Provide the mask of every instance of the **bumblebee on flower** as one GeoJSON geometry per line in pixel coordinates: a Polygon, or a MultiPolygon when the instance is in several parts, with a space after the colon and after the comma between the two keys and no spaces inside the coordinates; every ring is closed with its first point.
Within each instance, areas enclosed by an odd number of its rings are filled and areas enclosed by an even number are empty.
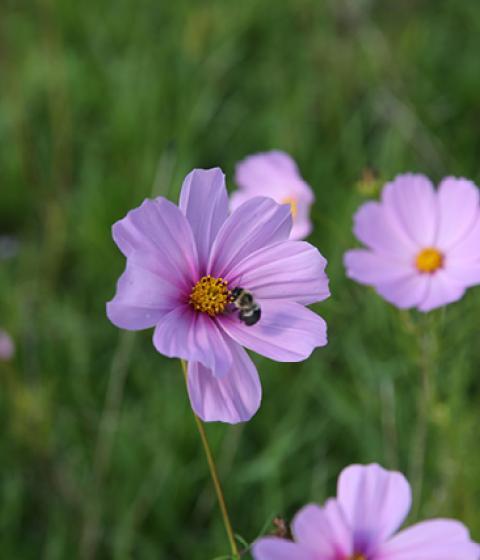
{"type": "Polygon", "coordinates": [[[261,316],[261,308],[254,300],[252,294],[243,288],[237,287],[232,290],[228,290],[228,282],[222,278],[213,278],[209,275],[203,277],[194,287],[190,296],[189,302],[197,312],[207,312],[212,318],[220,313],[232,311],[232,307],[228,304],[234,304],[235,308],[239,310],[239,317],[245,324],[250,326],[258,322],[261,316]]]}
{"type": "Polygon", "coordinates": [[[323,319],[305,306],[329,297],[328,282],[325,272],[326,260],[307,242],[289,240],[292,223],[290,208],[265,197],[250,198],[229,216],[224,174],[217,168],[209,170],[194,170],[185,178],[178,207],[162,197],[146,201],[113,226],[113,238],[127,259],[126,269],[118,282],[116,295],[107,305],[108,318],[118,327],[133,330],[155,327],[153,342],[159,353],[188,361],[188,388],[193,409],[202,420],[234,423],[249,420],[257,410],[261,400],[261,389],[256,368],[242,346],[274,360],[292,362],[305,360],[315,348],[326,344],[326,325],[323,319]]]}

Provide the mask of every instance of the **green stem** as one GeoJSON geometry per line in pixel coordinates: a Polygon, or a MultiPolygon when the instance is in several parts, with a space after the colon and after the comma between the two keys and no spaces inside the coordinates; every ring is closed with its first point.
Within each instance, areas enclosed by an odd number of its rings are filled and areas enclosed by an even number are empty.
{"type": "Polygon", "coordinates": [[[422,325],[423,329],[417,335],[420,341],[420,349],[419,366],[421,378],[420,379],[421,385],[418,396],[417,407],[417,424],[413,450],[412,465],[412,484],[416,499],[416,505],[414,509],[414,515],[418,514],[418,512],[422,499],[422,493],[429,432],[429,424],[433,410],[434,396],[435,338],[435,332],[432,332],[434,326],[431,322],[423,321],[422,325]]]}
{"type": "MultiPolygon", "coordinates": [[[[207,460],[212,480],[221,512],[224,525],[226,530],[230,545],[233,558],[236,560],[240,558],[234,534],[230,520],[216,466],[208,441],[206,433],[202,422],[194,412],[193,414],[194,417],[207,460]]],[[[187,363],[183,360],[181,360],[182,368],[186,384],[188,381],[187,363]]]]}

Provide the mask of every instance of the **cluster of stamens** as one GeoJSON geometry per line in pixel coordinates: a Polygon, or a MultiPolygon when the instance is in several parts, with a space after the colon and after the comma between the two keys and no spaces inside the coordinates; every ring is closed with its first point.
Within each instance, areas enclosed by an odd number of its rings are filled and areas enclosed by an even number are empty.
{"type": "Polygon", "coordinates": [[[196,311],[206,313],[213,317],[223,312],[228,304],[232,301],[231,292],[227,287],[228,282],[222,278],[215,278],[209,275],[202,277],[193,287],[189,298],[189,302],[196,311]]]}
{"type": "Polygon", "coordinates": [[[419,271],[423,273],[427,273],[431,274],[443,266],[443,256],[441,252],[434,248],[429,247],[424,249],[417,254],[416,261],[416,266],[419,271]]]}

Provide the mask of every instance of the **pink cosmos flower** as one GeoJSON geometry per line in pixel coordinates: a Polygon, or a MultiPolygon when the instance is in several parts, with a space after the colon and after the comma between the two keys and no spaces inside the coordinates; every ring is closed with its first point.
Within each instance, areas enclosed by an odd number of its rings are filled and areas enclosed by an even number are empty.
{"type": "Polygon", "coordinates": [[[9,334],[5,331],[0,329],[0,360],[4,361],[8,361],[13,358],[15,351],[15,346],[13,341],[9,334]]]}
{"type": "Polygon", "coordinates": [[[352,465],[343,470],[338,481],[337,498],[328,500],[324,506],[307,505],[297,513],[292,524],[294,542],[276,537],[263,538],[254,543],[253,554],[255,560],[477,560],[480,556],[480,547],[470,540],[468,531],[462,523],[447,519],[438,519],[421,522],[395,534],[407,515],[411,505],[411,489],[405,477],[400,473],[386,470],[375,464],[366,466],[352,465]]]}
{"type": "Polygon", "coordinates": [[[272,199],[258,197],[248,200],[229,216],[224,174],[217,168],[209,170],[194,170],[185,178],[178,207],[162,197],[144,202],[113,226],[113,239],[127,259],[126,269],[118,282],[116,295],[107,305],[108,318],[118,327],[134,331],[155,326],[153,344],[160,353],[188,361],[188,390],[193,409],[202,420],[234,423],[249,420],[258,409],[261,398],[261,387],[255,366],[242,346],[274,360],[292,362],[305,360],[316,347],[327,344],[325,321],[304,306],[329,297],[328,281],[324,271],[326,261],[314,247],[307,243],[289,240],[291,221],[289,207],[276,204],[272,199]],[[235,288],[248,290],[261,310],[260,320],[251,326],[243,319],[232,301],[235,288]]]}
{"type": "Polygon", "coordinates": [[[426,312],[460,299],[468,287],[480,283],[480,216],[479,193],[477,187],[468,179],[448,177],[442,180],[437,191],[425,175],[405,174],[397,177],[384,187],[381,202],[368,202],[359,209],[354,218],[354,233],[368,248],[349,250],[344,259],[348,277],[374,287],[376,291],[388,301],[400,308],[416,307],[421,311],[426,312]]]}
{"type": "Polygon", "coordinates": [[[314,196],[310,187],[301,177],[297,166],[293,159],[286,153],[279,151],[272,151],[253,155],[248,157],[236,165],[235,179],[240,189],[231,195],[231,208],[235,209],[249,199],[256,196],[268,196],[280,204],[289,204],[291,209],[293,224],[291,235],[291,239],[302,239],[308,236],[312,229],[312,225],[309,217],[311,205],[314,201],[314,196]]]}

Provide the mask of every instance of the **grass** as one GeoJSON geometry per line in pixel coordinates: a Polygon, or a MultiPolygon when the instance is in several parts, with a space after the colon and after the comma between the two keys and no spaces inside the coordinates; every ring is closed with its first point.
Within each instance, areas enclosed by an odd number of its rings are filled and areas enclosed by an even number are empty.
{"type": "Polygon", "coordinates": [[[277,513],[289,519],[301,504],[334,495],[337,473],[349,463],[376,461],[405,472],[417,488],[414,517],[449,516],[463,520],[480,540],[480,453],[477,442],[480,397],[478,327],[479,289],[471,289],[461,302],[427,316],[398,312],[366,288],[345,279],[341,254],[355,243],[351,231],[351,212],[376,192],[358,186],[364,168],[373,166],[385,180],[405,170],[422,171],[436,180],[449,173],[480,180],[478,158],[480,8],[476,3],[447,0],[400,3],[298,0],[134,2],[97,3],[43,0],[21,3],[8,0],[0,9],[0,233],[18,237],[20,253],[0,265],[0,323],[12,333],[19,348],[14,362],[0,365],[1,474],[0,483],[0,549],[2,557],[55,560],[65,558],[214,559],[229,551],[186,396],[179,363],[160,357],[151,346],[151,332],[120,333],[105,317],[104,302],[111,298],[124,261],[111,240],[110,225],[147,196],[164,195],[176,200],[183,176],[193,167],[222,166],[233,188],[234,163],[251,152],[279,147],[293,154],[316,195],[312,241],[328,259],[332,298],[316,307],[329,324],[329,345],[301,364],[279,364],[257,357],[265,398],[256,418],[244,426],[207,425],[236,531],[250,543],[277,513]],[[428,410],[422,405],[422,373],[429,376],[428,410]]]}

